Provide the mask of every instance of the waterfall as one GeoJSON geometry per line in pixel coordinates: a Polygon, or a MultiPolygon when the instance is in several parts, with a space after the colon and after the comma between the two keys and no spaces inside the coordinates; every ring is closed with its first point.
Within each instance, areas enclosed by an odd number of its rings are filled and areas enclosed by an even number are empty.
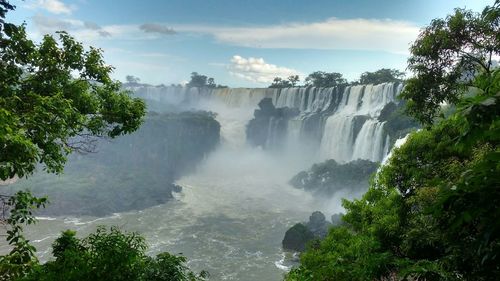
{"type": "Polygon", "coordinates": [[[396,97],[403,87],[399,84],[391,83],[384,83],[376,85],[360,85],[348,87],[344,91],[341,102],[333,114],[327,119],[320,147],[321,159],[333,159],[341,163],[359,159],[364,159],[376,162],[380,162],[389,151],[389,141],[384,129],[384,123],[378,121],[377,118],[385,105],[396,100],[396,97]]]}
{"type": "Polygon", "coordinates": [[[364,159],[369,160],[375,162],[380,161],[384,157],[385,145],[384,131],[383,130],[384,123],[377,122],[376,120],[370,119],[365,122],[361,130],[358,135],[354,144],[353,153],[351,159],[364,159]]]}
{"type": "Polygon", "coordinates": [[[355,138],[353,128],[354,118],[350,116],[332,115],[326,122],[325,129],[321,144],[321,153],[324,159],[333,159],[339,162],[347,162],[351,160],[353,151],[352,149],[355,138]]]}
{"type": "MultiPolygon", "coordinates": [[[[285,107],[298,109],[301,113],[287,121],[284,126],[287,131],[283,131],[283,123],[271,117],[266,133],[266,143],[271,147],[280,147],[293,146],[296,150],[298,145],[306,143],[315,147],[318,160],[333,159],[342,163],[358,159],[365,159],[379,162],[388,154],[390,142],[384,128],[384,124],[377,119],[385,105],[391,102],[396,102],[396,97],[402,89],[402,83],[384,83],[376,85],[358,85],[339,88],[335,87],[331,88],[302,87],[278,89],[274,88],[212,88],[160,87],[139,87],[131,89],[136,95],[154,103],[169,104],[185,109],[195,109],[208,110],[217,113],[217,119],[222,125],[221,134],[228,142],[237,143],[241,146],[245,139],[245,127],[249,120],[253,118],[253,111],[257,108],[257,104],[264,98],[271,98],[276,108],[281,108],[285,107]],[[285,136],[286,143],[280,144],[280,136],[285,136]]],[[[156,104],[151,108],[158,109],[156,104]]]]}

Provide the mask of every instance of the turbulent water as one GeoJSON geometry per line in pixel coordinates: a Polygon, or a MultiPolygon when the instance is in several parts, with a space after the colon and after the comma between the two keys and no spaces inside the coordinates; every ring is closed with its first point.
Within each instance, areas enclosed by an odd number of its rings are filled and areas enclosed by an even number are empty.
{"type": "Polygon", "coordinates": [[[117,225],[125,229],[142,233],[150,245],[150,253],[154,254],[163,251],[182,253],[189,258],[189,266],[195,270],[208,270],[214,280],[280,280],[285,268],[291,264],[283,261],[281,241],[287,228],[298,221],[306,220],[312,210],[321,208],[309,195],[285,184],[291,175],[287,169],[281,169],[275,158],[267,155],[262,151],[250,149],[239,149],[227,148],[212,155],[199,168],[198,172],[179,181],[183,187],[183,191],[177,200],[139,212],[120,213],[107,218],[72,218],[49,220],[43,220],[35,227],[30,229],[36,247],[40,250],[42,259],[49,258],[48,248],[60,231],[69,228],[78,230],[81,236],[93,231],[97,225],[117,225]],[[242,174],[241,170],[249,173],[242,174]]]}
{"type": "MultiPolygon", "coordinates": [[[[196,172],[177,181],[184,189],[175,200],[143,211],[122,213],[103,218],[42,218],[39,224],[28,229],[28,235],[32,238],[42,260],[50,259],[50,245],[62,230],[74,229],[83,236],[95,230],[98,225],[116,225],[125,230],[138,231],[145,236],[150,246],[149,253],[153,254],[165,251],[184,254],[189,260],[189,266],[196,271],[209,270],[213,280],[280,280],[285,271],[292,263],[281,250],[281,241],[286,230],[297,222],[306,220],[312,211],[321,210],[328,216],[340,211],[339,198],[319,199],[311,197],[309,193],[293,188],[286,183],[296,173],[323,159],[331,158],[344,162],[359,158],[380,162],[390,149],[382,124],[376,118],[384,106],[395,98],[400,89],[398,84],[382,84],[377,86],[355,86],[340,90],[335,88],[318,89],[314,88],[272,89],[189,89],[177,87],[149,87],[135,90],[138,96],[145,98],[158,109],[169,106],[185,109],[202,109],[218,113],[216,118],[221,124],[222,145],[198,166],[196,172]],[[288,122],[287,135],[291,150],[274,152],[248,146],[245,142],[245,125],[251,119],[258,102],[265,97],[271,98],[277,107],[288,107],[300,109],[300,115],[288,122]],[[319,123],[316,144],[313,150],[297,148],[306,134],[306,123],[311,117],[319,123]]],[[[360,194],[344,194],[345,198],[360,194]]]]}

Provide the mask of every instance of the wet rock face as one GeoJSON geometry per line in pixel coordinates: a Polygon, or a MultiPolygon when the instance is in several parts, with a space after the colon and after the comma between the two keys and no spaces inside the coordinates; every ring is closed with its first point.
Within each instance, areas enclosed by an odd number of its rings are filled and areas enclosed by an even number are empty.
{"type": "Polygon", "coordinates": [[[295,251],[300,252],[305,251],[307,242],[308,242],[314,239],[314,235],[303,223],[298,223],[286,231],[282,244],[283,248],[287,250],[295,251]]]}
{"type": "Polygon", "coordinates": [[[264,98],[258,103],[259,109],[255,110],[253,119],[247,124],[246,131],[247,141],[254,146],[259,146],[266,149],[271,148],[279,147],[285,140],[287,129],[288,121],[299,114],[299,110],[286,107],[280,108],[276,108],[273,104],[271,98],[264,98]]]}

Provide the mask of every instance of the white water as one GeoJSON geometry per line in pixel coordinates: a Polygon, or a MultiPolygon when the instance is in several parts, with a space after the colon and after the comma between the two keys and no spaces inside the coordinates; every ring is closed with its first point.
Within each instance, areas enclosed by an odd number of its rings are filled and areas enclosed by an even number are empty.
{"type": "Polygon", "coordinates": [[[385,155],[386,147],[387,143],[384,138],[384,133],[383,128],[384,124],[376,121],[372,119],[370,119],[365,122],[354,143],[353,152],[351,159],[365,159],[370,160],[374,162],[380,161],[385,155]]]}
{"type": "MultiPolygon", "coordinates": [[[[313,198],[309,193],[293,188],[286,183],[297,172],[308,167],[312,163],[301,159],[300,153],[291,155],[278,155],[248,146],[244,143],[245,138],[244,129],[255,108],[244,104],[254,97],[240,99],[228,96],[221,92],[222,102],[201,98],[196,101],[195,108],[218,112],[216,118],[221,125],[222,145],[206,159],[202,162],[194,173],[180,179],[177,183],[183,187],[182,193],[176,199],[164,204],[138,212],[125,212],[102,218],[85,217],[71,218],[42,218],[38,224],[29,228],[27,233],[39,251],[39,255],[42,261],[50,259],[50,245],[62,230],[75,229],[81,237],[92,233],[99,225],[116,225],[125,230],[141,232],[150,246],[149,253],[153,255],[163,251],[174,253],[182,253],[188,258],[190,267],[195,271],[208,270],[212,276],[211,280],[281,280],[284,273],[294,262],[284,258],[281,244],[285,231],[295,223],[306,220],[313,211],[321,210],[328,216],[341,210],[339,206],[331,210],[330,202],[313,198]]],[[[256,104],[262,92],[256,92],[256,104]]]]}
{"type": "Polygon", "coordinates": [[[364,159],[376,162],[380,162],[389,151],[387,136],[384,131],[384,123],[380,122],[376,119],[385,105],[395,100],[396,96],[401,90],[401,86],[395,89],[395,85],[391,83],[386,83],[377,85],[364,85],[349,87],[347,88],[337,109],[327,120],[325,126],[320,148],[322,159],[334,159],[339,162],[343,163],[358,159],[364,159]],[[355,132],[356,126],[356,116],[359,123],[360,118],[367,118],[359,132],[355,132]]]}

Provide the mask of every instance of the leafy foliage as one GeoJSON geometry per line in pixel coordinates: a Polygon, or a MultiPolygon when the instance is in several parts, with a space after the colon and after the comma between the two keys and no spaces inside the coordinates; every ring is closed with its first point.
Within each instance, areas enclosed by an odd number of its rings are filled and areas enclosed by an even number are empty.
{"type": "MultiPolygon", "coordinates": [[[[61,172],[66,161],[66,155],[73,151],[92,151],[92,137],[115,137],[135,131],[140,125],[145,112],[145,105],[141,100],[129,98],[128,93],[120,91],[120,84],[109,79],[112,68],[104,63],[100,50],[93,48],[87,51],[67,33],[59,32],[59,41],[47,34],[39,45],[26,38],[25,27],[4,22],[5,13],[15,8],[4,0],[0,1],[0,79],[0,146],[2,150],[0,157],[0,179],[7,179],[15,176],[24,177],[32,174],[38,162],[44,165],[48,172],[61,172]]],[[[109,230],[101,228],[83,240],[76,238],[75,232],[67,230],[53,244],[53,254],[56,259],[43,265],[39,264],[35,256],[35,249],[23,235],[23,224],[29,225],[37,222],[32,211],[45,205],[48,199],[34,197],[28,192],[20,191],[13,196],[1,196],[3,214],[7,217],[1,221],[7,225],[7,242],[13,247],[9,254],[0,257],[0,280],[169,280],[190,281],[199,280],[208,274],[195,275],[184,265],[186,258],[163,253],[154,258],[145,255],[146,245],[143,237],[135,233],[122,233],[116,227],[109,230]]]]}
{"type": "Polygon", "coordinates": [[[127,84],[132,85],[137,85],[139,84],[141,79],[138,77],[136,77],[132,75],[127,75],[125,79],[127,84]]]}
{"type": "Polygon", "coordinates": [[[366,280],[382,278],[395,273],[401,278],[421,278],[427,280],[493,280],[500,272],[498,257],[500,241],[500,225],[497,219],[500,214],[497,207],[500,201],[499,182],[500,168],[498,161],[500,154],[500,117],[500,95],[486,99],[478,99],[474,103],[463,107],[453,116],[431,128],[412,134],[405,145],[395,151],[388,164],[381,168],[368,192],[360,200],[344,201],[343,205],[347,211],[344,217],[344,230],[339,229],[333,230],[317,249],[311,249],[301,257],[302,266],[291,273],[289,279],[298,274],[308,274],[315,277],[311,280],[366,280]],[[481,121],[473,124],[477,117],[481,121]]]}
{"type": "Polygon", "coordinates": [[[320,87],[334,87],[338,86],[347,85],[347,81],[346,79],[342,77],[342,74],[334,72],[330,73],[322,71],[317,71],[308,75],[305,80],[305,85],[307,86],[320,87]]]}
{"type": "Polygon", "coordinates": [[[42,163],[48,172],[61,172],[66,160],[66,155],[73,151],[92,151],[92,137],[115,137],[135,131],[140,125],[146,109],[142,100],[130,98],[127,92],[121,91],[119,82],[113,82],[109,76],[113,68],[104,63],[101,50],[94,48],[87,50],[66,33],[60,31],[58,40],[47,34],[39,44],[27,38],[24,26],[16,26],[5,22],[0,45],[0,119],[0,145],[3,149],[0,155],[0,179],[4,180],[16,176],[23,177],[30,174],[35,170],[37,163],[42,163]]]}
{"type": "Polygon", "coordinates": [[[46,280],[83,281],[87,280],[134,281],[158,280],[179,281],[190,281],[203,280],[208,275],[205,271],[198,275],[190,271],[185,265],[186,259],[181,256],[177,256],[166,253],[162,253],[153,258],[145,254],[146,246],[144,238],[136,233],[121,232],[118,228],[114,227],[107,229],[101,226],[96,232],[83,239],[76,238],[76,232],[67,230],[53,243],[53,254],[56,259],[41,265],[36,265],[31,273],[20,280],[46,280]]]}
{"type": "MultiPolygon", "coordinates": [[[[412,56],[408,60],[410,70],[415,73],[415,77],[408,79],[406,86],[401,96],[408,101],[407,112],[425,124],[431,124],[438,113],[442,103],[456,104],[460,98],[470,87],[474,87],[473,81],[478,75],[487,80],[493,81],[493,57],[500,55],[500,5],[500,1],[496,0],[494,5],[485,8],[481,14],[475,13],[469,10],[457,9],[445,19],[434,19],[430,25],[421,32],[418,38],[411,47],[412,56]]],[[[485,95],[491,94],[490,88],[478,89],[485,95]]]]}
{"type": "Polygon", "coordinates": [[[359,82],[361,84],[377,84],[389,82],[402,82],[402,78],[403,78],[405,74],[396,69],[390,69],[384,68],[373,72],[364,72],[361,76],[359,82]]]}
{"type": "Polygon", "coordinates": [[[10,280],[23,275],[30,270],[32,265],[37,263],[38,261],[35,255],[36,250],[23,235],[23,224],[28,225],[34,224],[37,221],[33,215],[33,210],[43,207],[47,202],[47,198],[37,198],[32,196],[29,192],[19,191],[13,196],[0,196],[3,204],[3,214],[4,216],[8,213],[7,217],[2,217],[0,221],[1,224],[5,223],[7,228],[6,237],[8,244],[13,247],[9,254],[4,256],[0,256],[0,280],[10,280]]]}
{"type": "Polygon", "coordinates": [[[271,88],[287,88],[296,87],[299,80],[300,80],[298,75],[290,75],[286,80],[279,77],[274,78],[273,83],[268,87],[271,88]]]}

